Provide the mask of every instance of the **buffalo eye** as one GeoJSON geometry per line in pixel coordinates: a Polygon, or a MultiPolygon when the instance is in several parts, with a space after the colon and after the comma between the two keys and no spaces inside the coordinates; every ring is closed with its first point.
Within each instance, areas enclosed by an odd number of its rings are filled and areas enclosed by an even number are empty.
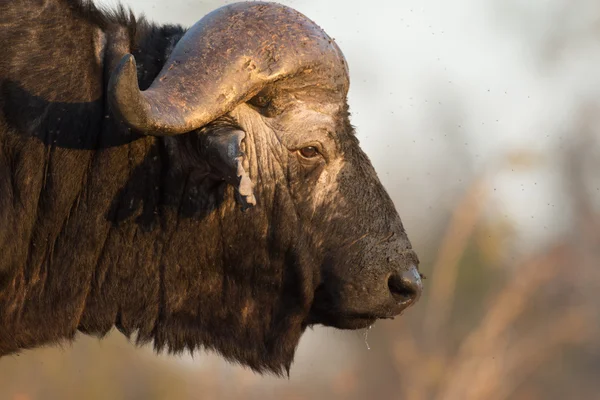
{"type": "Polygon", "coordinates": [[[265,108],[269,106],[271,102],[270,98],[264,95],[259,94],[248,101],[251,105],[261,108],[265,108]]]}
{"type": "Polygon", "coordinates": [[[317,148],[313,146],[308,146],[300,149],[299,152],[304,158],[313,158],[319,155],[319,152],[317,148]]]}

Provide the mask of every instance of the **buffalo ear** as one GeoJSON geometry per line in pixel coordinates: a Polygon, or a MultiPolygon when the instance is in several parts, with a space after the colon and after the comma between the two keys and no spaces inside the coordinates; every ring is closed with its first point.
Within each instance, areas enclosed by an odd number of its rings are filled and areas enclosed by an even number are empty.
{"type": "Polygon", "coordinates": [[[257,204],[253,189],[254,185],[243,165],[246,156],[240,147],[245,136],[245,132],[237,128],[229,127],[220,127],[215,129],[211,129],[202,139],[203,144],[202,149],[203,155],[210,166],[212,172],[224,180],[235,188],[238,200],[245,210],[257,204]]]}

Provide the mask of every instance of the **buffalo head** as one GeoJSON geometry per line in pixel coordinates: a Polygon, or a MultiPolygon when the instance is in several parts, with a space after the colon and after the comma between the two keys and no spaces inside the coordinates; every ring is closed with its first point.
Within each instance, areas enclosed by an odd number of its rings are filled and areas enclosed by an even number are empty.
{"type": "MultiPolygon", "coordinates": [[[[367,156],[362,152],[349,120],[346,98],[349,85],[348,66],[337,44],[314,23],[293,9],[272,3],[250,2],[230,5],[213,12],[193,26],[178,42],[159,75],[147,90],[139,90],[136,63],[132,55],[125,53],[112,73],[109,85],[110,104],[123,121],[139,134],[161,137],[175,170],[198,171],[199,176],[227,186],[214,213],[220,214],[221,237],[214,243],[199,229],[198,237],[185,237],[191,253],[195,240],[213,244],[228,267],[224,268],[227,283],[210,286],[211,276],[200,269],[198,302],[212,297],[211,290],[230,290],[223,300],[235,305],[235,315],[216,314],[205,318],[207,326],[220,318],[224,321],[214,335],[208,346],[258,369],[277,369],[289,363],[301,331],[310,324],[322,324],[346,329],[365,328],[380,318],[392,318],[417,301],[422,289],[417,260],[392,201],[381,184],[367,156]],[[228,339],[257,341],[258,355],[231,349],[228,339]],[[273,269],[278,259],[282,270],[273,269]],[[285,304],[274,308],[273,301],[285,304]]],[[[184,296],[185,288],[164,312],[176,315],[190,299],[184,296]]],[[[157,333],[153,340],[173,346],[169,333],[157,333]]],[[[172,259],[193,257],[180,250],[172,259]]],[[[189,313],[185,316],[193,324],[195,313],[189,313]]]]}

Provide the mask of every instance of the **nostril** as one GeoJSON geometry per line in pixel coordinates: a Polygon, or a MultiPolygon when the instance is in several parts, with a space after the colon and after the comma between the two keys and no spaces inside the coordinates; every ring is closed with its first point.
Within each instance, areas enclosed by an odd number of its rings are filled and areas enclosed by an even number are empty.
{"type": "Polygon", "coordinates": [[[388,278],[388,287],[395,300],[400,303],[411,302],[416,302],[420,296],[422,289],[422,284],[420,276],[415,267],[411,267],[409,270],[393,274],[388,278]]]}
{"type": "Polygon", "coordinates": [[[411,285],[407,284],[402,278],[397,275],[391,275],[388,281],[388,286],[391,293],[395,300],[399,302],[403,302],[408,301],[416,297],[417,294],[415,289],[411,285]]]}

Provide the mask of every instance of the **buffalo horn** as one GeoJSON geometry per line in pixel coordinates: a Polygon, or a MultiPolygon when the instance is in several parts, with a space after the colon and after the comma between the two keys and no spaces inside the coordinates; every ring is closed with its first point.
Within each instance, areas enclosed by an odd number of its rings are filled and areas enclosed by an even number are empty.
{"type": "Polygon", "coordinates": [[[225,6],[210,13],[190,28],[175,47],[160,73],[147,90],[140,92],[135,61],[131,54],[126,54],[111,74],[109,86],[109,98],[112,106],[129,126],[142,133],[150,135],[175,135],[198,129],[235,108],[238,104],[248,101],[264,88],[270,86],[282,91],[295,89],[289,82],[298,82],[297,87],[314,87],[344,98],[348,89],[348,72],[343,55],[333,40],[316,24],[295,10],[275,3],[247,2],[225,6]]]}

